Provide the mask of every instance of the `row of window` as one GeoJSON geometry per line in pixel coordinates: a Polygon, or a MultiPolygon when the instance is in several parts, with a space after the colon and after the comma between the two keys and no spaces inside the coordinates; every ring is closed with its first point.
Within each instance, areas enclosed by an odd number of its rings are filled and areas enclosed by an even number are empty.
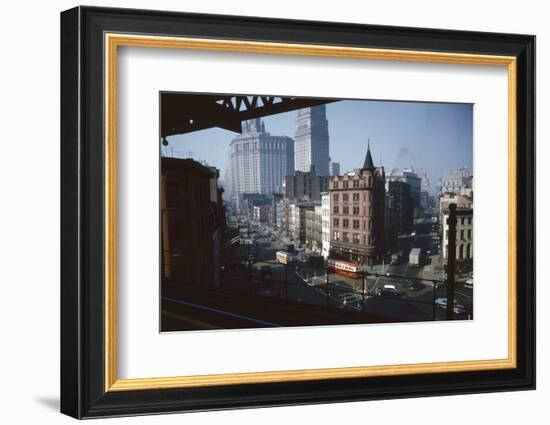
{"type": "MultiPolygon", "coordinates": [[[[359,215],[360,213],[360,207],[356,206],[354,206],[351,211],[353,215],[359,215]]],[[[342,214],[346,215],[350,214],[350,209],[347,205],[342,208],[342,214]]],[[[334,206],[333,209],[333,213],[336,214],[340,214],[340,210],[339,206],[334,206]]],[[[368,212],[369,216],[372,216],[372,207],[373,206],[369,207],[368,212]]],[[[365,206],[363,209],[363,215],[367,215],[367,209],[365,206]]]]}
{"type": "MultiPolygon", "coordinates": [[[[456,254],[458,260],[468,259],[472,257],[471,246],[470,244],[467,244],[463,245],[459,245],[456,254]]],[[[445,252],[446,258],[448,255],[448,246],[445,246],[445,252]]]]}
{"type": "MultiPolygon", "coordinates": [[[[352,225],[354,229],[360,229],[360,220],[352,220],[352,225]]],[[[343,219],[342,222],[342,227],[344,228],[348,228],[350,223],[350,219],[343,219]]],[[[334,218],[333,221],[333,227],[339,227],[340,225],[340,219],[338,218],[334,218]]],[[[368,229],[372,231],[372,221],[368,219],[368,229]]],[[[367,220],[363,220],[363,229],[366,230],[367,226],[367,220]]]]}
{"type": "MultiPolygon", "coordinates": [[[[333,236],[332,240],[337,241],[350,242],[350,233],[348,232],[333,231],[333,236]]],[[[361,235],[357,233],[352,233],[351,238],[351,242],[355,244],[360,244],[361,239],[361,235]]],[[[364,234],[362,239],[363,246],[368,242],[369,245],[372,244],[373,236],[369,234],[367,238],[364,234]]]]}
{"type": "Polygon", "coordinates": [[[465,224],[471,225],[472,223],[472,217],[461,217],[460,220],[461,225],[467,225],[465,224]]]}
{"type": "MultiPolygon", "coordinates": [[[[457,232],[457,238],[459,235],[460,240],[464,240],[466,235],[467,240],[472,238],[472,229],[466,229],[468,230],[463,229],[461,230],[460,231],[460,235],[458,231],[457,232]]],[[[447,240],[449,236],[449,232],[447,229],[446,231],[446,238],[447,240]]]]}
{"type": "MultiPolygon", "coordinates": [[[[342,187],[343,189],[347,189],[351,186],[349,185],[350,181],[346,180],[342,182],[342,187]]],[[[359,188],[360,186],[359,184],[360,180],[352,180],[352,188],[359,188]]],[[[334,181],[333,183],[333,187],[334,189],[338,189],[340,188],[339,181],[334,181]]],[[[372,186],[372,176],[369,176],[367,182],[367,186],[372,186]]]]}
{"type": "MultiPolygon", "coordinates": [[[[360,193],[352,193],[352,198],[353,202],[356,202],[360,201],[360,193]]],[[[344,202],[348,202],[349,200],[349,194],[347,193],[343,193],[342,196],[342,201],[344,202]]],[[[338,193],[334,193],[333,196],[333,200],[334,202],[338,202],[340,198],[340,197],[338,193]]],[[[369,191],[368,194],[368,200],[371,201],[373,200],[373,195],[371,191],[369,191]]],[[[363,200],[366,201],[367,199],[367,192],[363,192],[363,200]]]]}

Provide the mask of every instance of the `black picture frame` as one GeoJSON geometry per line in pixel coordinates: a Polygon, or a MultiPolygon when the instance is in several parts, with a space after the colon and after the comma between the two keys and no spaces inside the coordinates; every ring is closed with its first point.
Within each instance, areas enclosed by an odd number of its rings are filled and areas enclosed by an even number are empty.
{"type": "Polygon", "coordinates": [[[78,7],[61,13],[61,326],[61,412],[77,418],[85,418],[170,412],[321,403],[535,389],[535,37],[530,35],[504,34],[260,18],[90,7],[78,7]],[[512,56],[517,60],[517,273],[517,367],[513,369],[321,380],[112,392],[105,390],[104,290],[105,252],[104,243],[105,171],[103,138],[104,132],[104,36],[106,32],[304,44],[512,56]]]}

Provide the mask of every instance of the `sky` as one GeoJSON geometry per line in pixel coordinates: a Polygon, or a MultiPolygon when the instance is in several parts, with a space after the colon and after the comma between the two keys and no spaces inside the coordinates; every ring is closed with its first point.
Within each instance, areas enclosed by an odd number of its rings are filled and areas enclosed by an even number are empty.
{"type": "MultiPolygon", "coordinates": [[[[375,166],[384,166],[387,174],[394,168],[421,167],[426,168],[430,182],[430,192],[434,192],[438,181],[448,173],[465,166],[473,170],[473,105],[469,104],[381,101],[344,100],[325,105],[329,129],[329,150],[332,161],[340,162],[341,174],[362,166],[369,140],[375,166]]],[[[168,138],[169,146],[163,148],[165,154],[202,160],[220,169],[220,177],[224,177],[228,158],[229,144],[238,133],[214,128],[168,138]]],[[[296,110],[263,118],[267,132],[273,135],[282,135],[294,137],[296,110]]]]}

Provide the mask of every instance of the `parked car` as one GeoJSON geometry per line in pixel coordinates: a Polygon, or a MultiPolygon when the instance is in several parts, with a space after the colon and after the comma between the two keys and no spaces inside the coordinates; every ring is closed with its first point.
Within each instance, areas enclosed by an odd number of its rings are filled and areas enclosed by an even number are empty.
{"type": "Polygon", "coordinates": [[[338,299],[341,303],[340,308],[344,308],[348,306],[350,306],[356,309],[360,309],[360,303],[362,302],[363,296],[359,294],[353,293],[346,293],[339,296],[338,295],[338,299]]]}
{"type": "MultiPolygon", "coordinates": [[[[461,314],[465,312],[465,307],[457,302],[457,300],[454,300],[453,312],[456,314],[461,314]]],[[[447,298],[440,297],[442,298],[438,298],[435,300],[435,304],[439,307],[443,309],[447,309],[447,298]]]]}
{"type": "Polygon", "coordinates": [[[377,295],[382,296],[402,296],[403,294],[402,292],[395,287],[395,285],[390,284],[386,284],[382,287],[377,288],[376,293],[377,295]]]}
{"type": "Polygon", "coordinates": [[[403,251],[399,251],[399,252],[392,254],[391,257],[390,264],[395,265],[399,264],[400,263],[403,256],[403,251]]]}
{"type": "Polygon", "coordinates": [[[423,285],[417,282],[410,282],[408,288],[409,291],[416,291],[422,289],[423,285]]]}

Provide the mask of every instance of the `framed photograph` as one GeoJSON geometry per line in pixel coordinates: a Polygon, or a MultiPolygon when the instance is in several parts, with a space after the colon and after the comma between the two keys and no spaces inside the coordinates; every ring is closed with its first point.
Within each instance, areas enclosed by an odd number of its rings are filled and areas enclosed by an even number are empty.
{"type": "Polygon", "coordinates": [[[61,189],[62,193],[61,370],[61,412],[80,418],[535,389],[535,109],[535,36],[119,9],[79,7],[61,13],[61,189]]]}

